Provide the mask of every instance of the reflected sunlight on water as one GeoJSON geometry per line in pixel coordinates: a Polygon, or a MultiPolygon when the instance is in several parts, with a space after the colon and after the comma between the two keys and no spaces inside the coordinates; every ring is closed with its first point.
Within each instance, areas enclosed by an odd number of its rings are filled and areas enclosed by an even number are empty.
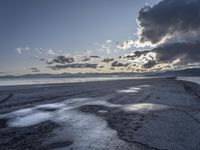
{"type": "Polygon", "coordinates": [[[89,77],[91,78],[19,78],[4,78],[0,79],[0,86],[17,85],[27,85],[40,84],[44,84],[61,83],[67,83],[84,82],[101,81],[118,80],[135,79],[140,79],[149,78],[147,77],[103,77],[93,78],[89,77]]]}

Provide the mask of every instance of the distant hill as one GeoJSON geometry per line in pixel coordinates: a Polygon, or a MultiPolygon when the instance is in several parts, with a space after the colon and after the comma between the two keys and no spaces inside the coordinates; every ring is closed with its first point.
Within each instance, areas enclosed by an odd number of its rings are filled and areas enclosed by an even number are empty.
{"type": "Polygon", "coordinates": [[[153,73],[147,76],[165,76],[169,77],[168,76],[172,77],[176,76],[185,77],[200,76],[200,68],[192,68],[188,69],[180,70],[169,71],[157,73],[153,73]]]}
{"type": "Polygon", "coordinates": [[[17,76],[12,75],[0,76],[0,78],[80,78],[78,77],[82,78],[97,77],[111,77],[115,76],[120,77],[120,76],[127,77],[125,76],[129,77],[136,76],[136,77],[140,76],[144,76],[146,74],[142,73],[135,73],[131,72],[129,73],[79,73],[73,74],[69,73],[55,74],[29,74],[17,76]]]}

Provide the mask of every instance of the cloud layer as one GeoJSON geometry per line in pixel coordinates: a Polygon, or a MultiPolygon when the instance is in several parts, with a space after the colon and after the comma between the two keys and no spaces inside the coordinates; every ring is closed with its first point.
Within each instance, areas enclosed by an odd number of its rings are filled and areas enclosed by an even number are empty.
{"type": "Polygon", "coordinates": [[[152,7],[147,5],[140,10],[138,17],[138,34],[139,38],[138,43],[145,45],[153,45],[156,47],[151,50],[157,54],[155,61],[149,62],[151,68],[158,63],[172,63],[176,62],[176,65],[186,65],[192,63],[200,62],[200,0],[162,0],[157,4],[152,7]]]}
{"type": "Polygon", "coordinates": [[[177,43],[164,45],[154,49],[152,50],[157,53],[157,57],[156,57],[158,62],[171,62],[175,60],[179,59],[180,63],[184,65],[188,63],[199,62],[200,60],[200,43],[199,42],[195,43],[177,43]]]}
{"type": "Polygon", "coordinates": [[[61,65],[49,66],[47,67],[54,70],[58,70],[70,68],[89,68],[96,69],[97,65],[98,64],[94,64],[86,63],[84,64],[80,63],[82,64],[75,63],[73,64],[69,64],[61,65]]]}
{"type": "Polygon", "coordinates": [[[72,57],[61,56],[58,56],[54,57],[54,58],[47,61],[47,64],[55,64],[53,63],[62,64],[71,63],[75,62],[74,58],[72,57]]]}
{"type": "Polygon", "coordinates": [[[184,41],[184,37],[188,39],[188,35],[189,36],[191,40],[196,39],[198,39],[195,37],[200,37],[200,1],[198,0],[163,0],[156,5],[152,7],[146,5],[145,7],[140,10],[138,18],[139,28],[139,35],[140,39],[139,39],[141,43],[149,42],[153,44],[157,44],[158,43],[167,40],[168,41],[175,39],[175,40],[184,41]]]}

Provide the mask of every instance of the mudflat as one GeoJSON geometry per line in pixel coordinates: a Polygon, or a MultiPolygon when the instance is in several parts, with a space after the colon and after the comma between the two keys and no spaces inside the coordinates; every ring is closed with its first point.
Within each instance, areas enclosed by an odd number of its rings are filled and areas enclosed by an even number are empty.
{"type": "Polygon", "coordinates": [[[161,150],[165,149],[170,150],[196,150],[200,148],[200,86],[194,83],[183,81],[179,81],[172,78],[156,78],[154,79],[140,79],[105,81],[78,83],[56,84],[37,85],[15,86],[8,86],[0,87],[0,149],[5,150],[10,149],[15,150],[36,150],[40,149],[79,150],[100,150],[104,149],[125,150],[161,150]]]}

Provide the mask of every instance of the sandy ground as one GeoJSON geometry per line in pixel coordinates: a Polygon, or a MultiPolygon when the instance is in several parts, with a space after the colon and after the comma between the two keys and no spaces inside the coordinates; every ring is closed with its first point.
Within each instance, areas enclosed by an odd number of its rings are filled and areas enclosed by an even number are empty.
{"type": "Polygon", "coordinates": [[[105,149],[122,150],[193,150],[198,150],[200,146],[200,86],[194,83],[179,81],[172,79],[139,79],[137,80],[129,80],[103,81],[95,82],[42,85],[0,87],[0,149],[5,150],[41,150],[47,149],[72,150],[101,150],[105,149]]]}

